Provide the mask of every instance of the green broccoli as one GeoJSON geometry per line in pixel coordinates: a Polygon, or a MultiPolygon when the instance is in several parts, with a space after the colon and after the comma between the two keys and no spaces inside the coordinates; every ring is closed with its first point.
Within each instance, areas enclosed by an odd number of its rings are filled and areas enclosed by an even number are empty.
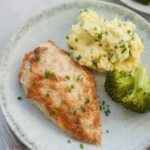
{"type": "Polygon", "coordinates": [[[142,113],[150,110],[150,89],[149,84],[150,84],[146,69],[141,67],[137,67],[135,70],[135,72],[128,72],[113,70],[115,71],[109,71],[106,76],[105,87],[105,89],[109,96],[115,101],[119,102],[125,107],[133,111],[142,113]]]}
{"type": "Polygon", "coordinates": [[[133,88],[133,78],[131,74],[131,72],[127,72],[121,71],[120,72],[116,70],[112,70],[114,71],[109,71],[106,76],[105,87],[106,92],[107,90],[108,95],[110,95],[113,100],[117,102],[120,102],[120,98],[121,100],[126,94],[129,90],[133,88]]]}

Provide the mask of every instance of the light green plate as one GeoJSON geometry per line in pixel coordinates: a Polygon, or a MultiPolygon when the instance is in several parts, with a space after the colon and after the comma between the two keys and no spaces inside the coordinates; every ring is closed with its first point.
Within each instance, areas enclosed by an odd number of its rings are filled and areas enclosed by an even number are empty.
{"type": "MultiPolygon", "coordinates": [[[[36,47],[40,43],[44,42],[50,39],[55,41],[59,47],[67,49],[65,37],[72,24],[74,24],[81,8],[89,8],[95,10],[99,15],[103,15],[105,18],[110,19],[117,17],[123,20],[131,21],[137,25],[137,33],[144,39],[145,51],[142,57],[142,62],[150,71],[150,25],[142,18],[133,12],[123,7],[104,2],[93,0],[72,0],[69,2],[65,2],[56,6],[51,7],[34,16],[22,27],[13,35],[8,43],[0,60],[0,97],[1,107],[9,125],[20,140],[32,150],[78,150],[80,149],[78,141],[71,139],[72,143],[68,144],[67,141],[71,137],[64,133],[55,125],[50,121],[46,119],[42,113],[32,104],[28,101],[26,99],[23,92],[18,83],[18,73],[21,61],[25,53],[30,49],[36,47]],[[19,95],[23,96],[23,100],[18,102],[17,98],[19,95]]],[[[96,74],[97,88],[97,93],[100,97],[101,101],[105,100],[110,106],[111,113],[107,118],[102,111],[102,128],[103,132],[102,137],[103,139],[101,148],[88,144],[84,144],[86,150],[142,150],[148,144],[150,144],[150,113],[142,114],[133,113],[114,102],[108,97],[104,90],[104,85],[105,75],[96,74]],[[107,129],[110,133],[105,133],[107,129]]]]}

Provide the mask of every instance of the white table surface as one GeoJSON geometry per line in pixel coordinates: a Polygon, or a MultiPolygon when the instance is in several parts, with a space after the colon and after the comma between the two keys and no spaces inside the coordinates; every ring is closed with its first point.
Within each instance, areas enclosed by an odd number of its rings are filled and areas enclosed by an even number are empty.
{"type": "MultiPolygon", "coordinates": [[[[21,26],[27,21],[29,17],[46,8],[50,5],[52,5],[52,4],[61,2],[64,0],[0,0],[0,55],[1,55],[6,43],[14,32],[15,32],[17,28],[21,26]]],[[[133,10],[137,13],[142,16],[147,20],[150,22],[150,15],[139,12],[135,10],[133,10]]],[[[2,125],[6,125],[6,122],[0,110],[0,128],[2,125]]],[[[122,5],[128,8],[130,7],[128,7],[118,0],[103,0],[106,1],[111,2],[122,5]]],[[[1,138],[0,140],[0,150],[5,150],[3,146],[2,147],[1,138]]]]}

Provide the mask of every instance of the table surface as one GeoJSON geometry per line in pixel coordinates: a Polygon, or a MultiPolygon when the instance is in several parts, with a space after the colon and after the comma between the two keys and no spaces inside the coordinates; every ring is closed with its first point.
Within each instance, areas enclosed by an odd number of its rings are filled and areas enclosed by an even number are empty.
{"type": "MultiPolygon", "coordinates": [[[[17,28],[21,26],[27,21],[29,17],[46,8],[50,5],[64,1],[62,0],[0,0],[0,7],[1,5],[0,14],[0,21],[1,19],[0,28],[0,54],[1,54],[5,46],[5,45],[11,36],[16,30],[17,28]]],[[[2,127],[4,126],[7,127],[7,122],[6,124],[5,119],[0,110],[0,134],[2,129],[4,131],[2,127]]],[[[140,15],[150,22],[150,15],[142,13],[130,8],[131,10],[133,10],[140,15]]],[[[103,0],[106,1],[118,4],[126,7],[129,8],[129,7],[124,4],[118,0],[103,0]]],[[[0,137],[0,150],[6,150],[2,143],[2,139],[0,137]]],[[[17,140],[18,144],[20,144],[19,140],[18,142],[17,140]]],[[[15,136],[11,137],[14,138],[15,138],[15,136]]],[[[19,149],[17,150],[21,150],[23,149],[19,149]]],[[[26,147],[25,149],[27,149],[26,147]]]]}

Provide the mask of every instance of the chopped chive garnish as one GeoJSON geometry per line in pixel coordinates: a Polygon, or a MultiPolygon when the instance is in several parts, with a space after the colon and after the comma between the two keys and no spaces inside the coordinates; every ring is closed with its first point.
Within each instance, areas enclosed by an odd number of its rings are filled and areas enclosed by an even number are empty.
{"type": "Polygon", "coordinates": [[[134,33],[131,38],[133,41],[135,37],[134,38],[134,33]]]}
{"type": "Polygon", "coordinates": [[[90,99],[88,98],[86,98],[85,103],[86,104],[90,103],[90,99]]]}
{"type": "Polygon", "coordinates": [[[67,41],[69,38],[69,36],[66,36],[67,41]]]}
{"type": "Polygon", "coordinates": [[[40,54],[38,52],[36,55],[36,60],[39,61],[40,61],[40,54]]]}
{"type": "Polygon", "coordinates": [[[106,116],[108,116],[108,112],[106,111],[104,111],[106,116]]]}
{"type": "Polygon", "coordinates": [[[109,130],[106,130],[106,133],[109,133],[109,130]]]}
{"type": "Polygon", "coordinates": [[[85,109],[85,106],[81,105],[80,107],[81,111],[83,111],[84,113],[85,109]]]}
{"type": "Polygon", "coordinates": [[[102,105],[105,105],[105,101],[102,101],[102,105]]]}
{"type": "Polygon", "coordinates": [[[100,40],[102,39],[102,33],[98,33],[100,34],[97,34],[97,38],[100,40]]]}
{"type": "Polygon", "coordinates": [[[46,77],[44,78],[55,77],[55,73],[51,71],[46,70],[44,76],[46,77]]]}
{"type": "Polygon", "coordinates": [[[92,28],[96,31],[97,29],[97,27],[92,28]]]}
{"type": "Polygon", "coordinates": [[[71,56],[71,52],[67,51],[66,54],[70,57],[71,56]]]}
{"type": "Polygon", "coordinates": [[[45,97],[50,97],[49,93],[46,93],[45,97]]]}
{"type": "Polygon", "coordinates": [[[82,58],[81,57],[79,54],[76,58],[77,62],[78,61],[82,58]]]}
{"type": "Polygon", "coordinates": [[[84,24],[84,21],[82,21],[80,25],[81,28],[84,24]]]}
{"type": "Polygon", "coordinates": [[[130,34],[131,32],[131,30],[128,30],[127,33],[130,34]]]}
{"type": "Polygon", "coordinates": [[[111,113],[109,109],[106,110],[108,111],[106,112],[111,113]]]}
{"type": "Polygon", "coordinates": [[[82,9],[80,12],[80,13],[88,11],[87,9],[82,9]]]}
{"type": "Polygon", "coordinates": [[[126,49],[125,47],[122,51],[123,54],[126,50],[126,49]]]}
{"type": "Polygon", "coordinates": [[[84,149],[84,146],[81,142],[80,147],[80,149],[84,149]]]}
{"type": "Polygon", "coordinates": [[[142,37],[141,39],[142,43],[144,41],[142,37]]]}
{"type": "Polygon", "coordinates": [[[72,84],[73,85],[69,86],[68,91],[71,92],[72,92],[72,90],[76,87],[72,84]]]}
{"type": "Polygon", "coordinates": [[[78,42],[78,38],[75,38],[75,42],[78,42]]]}
{"type": "Polygon", "coordinates": [[[77,81],[82,81],[83,79],[83,74],[79,74],[77,77],[77,81]]]}
{"type": "Polygon", "coordinates": [[[100,110],[102,110],[101,105],[99,105],[100,110]]]}
{"type": "Polygon", "coordinates": [[[18,100],[22,100],[22,97],[20,96],[17,97],[18,100]]]}
{"type": "Polygon", "coordinates": [[[73,47],[74,46],[69,45],[67,46],[72,50],[76,49],[73,47]]]}
{"type": "Polygon", "coordinates": [[[70,80],[70,76],[68,75],[66,75],[65,78],[65,80],[70,80]]]}
{"type": "Polygon", "coordinates": [[[43,48],[45,52],[46,51],[48,50],[48,47],[45,47],[43,48]]]}
{"type": "Polygon", "coordinates": [[[116,44],[114,48],[117,49],[118,47],[116,44]]]}
{"type": "Polygon", "coordinates": [[[75,110],[70,114],[75,115],[76,115],[77,111],[75,110]]]}
{"type": "Polygon", "coordinates": [[[71,140],[69,139],[68,138],[67,143],[71,143],[71,140]]]}

